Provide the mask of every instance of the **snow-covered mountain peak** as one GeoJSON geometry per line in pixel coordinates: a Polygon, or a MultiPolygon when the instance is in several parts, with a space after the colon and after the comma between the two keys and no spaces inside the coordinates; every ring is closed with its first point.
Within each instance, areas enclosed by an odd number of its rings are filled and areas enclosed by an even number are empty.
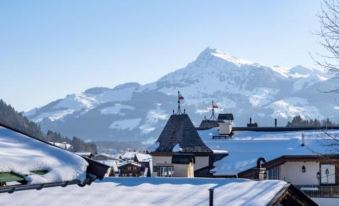
{"type": "Polygon", "coordinates": [[[234,64],[237,66],[248,65],[257,65],[256,63],[243,59],[239,58],[223,52],[221,50],[210,48],[206,48],[205,50],[201,52],[196,61],[196,62],[200,63],[201,62],[207,62],[212,61],[217,58],[234,64]]]}

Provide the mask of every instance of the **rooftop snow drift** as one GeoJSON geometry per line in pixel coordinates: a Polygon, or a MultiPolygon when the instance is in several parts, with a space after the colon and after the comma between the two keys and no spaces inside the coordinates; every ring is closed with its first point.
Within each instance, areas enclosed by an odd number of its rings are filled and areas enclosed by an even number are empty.
{"type": "Polygon", "coordinates": [[[88,164],[86,160],[70,152],[58,148],[19,133],[4,127],[0,127],[0,173],[14,173],[24,177],[28,184],[32,184],[54,182],[58,182],[74,180],[84,180],[86,176],[86,171],[88,164]],[[35,172],[33,171],[44,171],[43,173],[35,172]]]}
{"type": "MultiPolygon", "coordinates": [[[[86,187],[69,186],[65,188],[59,187],[45,189],[38,192],[33,190],[29,191],[17,192],[13,194],[0,194],[1,203],[5,205],[10,205],[15,201],[16,205],[31,205],[38,206],[47,204],[51,206],[68,205],[74,206],[87,205],[97,205],[106,206],[117,205],[121,206],[132,205],[145,205],[149,206],[153,205],[160,206],[171,205],[197,206],[208,205],[209,197],[209,189],[214,187],[214,205],[229,205],[236,206],[240,205],[263,206],[271,202],[289,185],[286,182],[274,180],[264,181],[254,181],[242,179],[217,179],[163,178],[107,178],[103,181],[94,183],[90,186],[86,187]]],[[[303,200],[310,201],[305,195],[303,200]]]]}

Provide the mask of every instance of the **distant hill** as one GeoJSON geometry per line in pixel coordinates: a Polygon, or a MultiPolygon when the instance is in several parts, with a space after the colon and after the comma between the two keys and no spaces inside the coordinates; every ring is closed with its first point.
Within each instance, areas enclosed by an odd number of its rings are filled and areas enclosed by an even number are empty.
{"type": "Polygon", "coordinates": [[[185,67],[168,74],[156,81],[145,85],[141,85],[137,83],[126,83],[113,88],[91,88],[79,94],[71,94],[62,99],[54,101],[40,108],[33,109],[23,114],[29,119],[38,123],[44,131],[51,130],[57,131],[67,135],[74,135],[95,141],[127,141],[150,142],[158,137],[169,116],[176,107],[176,99],[177,91],[180,90],[185,99],[184,107],[195,125],[199,125],[204,116],[209,117],[211,101],[217,102],[220,108],[216,112],[223,112],[234,113],[234,126],[245,126],[250,117],[261,126],[274,126],[274,118],[278,118],[278,126],[284,126],[295,116],[299,115],[304,119],[316,119],[321,120],[329,118],[338,123],[339,118],[338,114],[339,108],[335,99],[335,95],[323,92],[339,87],[338,80],[330,78],[328,74],[321,70],[299,66],[288,68],[277,66],[267,66],[238,58],[214,49],[207,48],[199,54],[196,60],[190,63],[185,67]]]}
{"type": "Polygon", "coordinates": [[[12,106],[8,105],[2,100],[0,98],[0,122],[2,125],[11,127],[20,131],[47,142],[58,142],[60,143],[65,142],[72,145],[74,149],[71,151],[78,152],[96,152],[96,145],[90,143],[86,143],[82,140],[76,137],[72,139],[63,136],[59,133],[51,131],[49,131],[46,133],[42,132],[39,125],[29,120],[20,113],[17,112],[12,106]]]}

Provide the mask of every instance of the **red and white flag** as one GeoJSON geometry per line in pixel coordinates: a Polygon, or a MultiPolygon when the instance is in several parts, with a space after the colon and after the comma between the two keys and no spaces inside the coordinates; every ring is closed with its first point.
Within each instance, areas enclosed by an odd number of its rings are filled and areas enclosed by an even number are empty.
{"type": "Polygon", "coordinates": [[[217,104],[213,101],[212,102],[212,108],[219,108],[217,104]]]}
{"type": "Polygon", "coordinates": [[[178,100],[181,102],[185,101],[184,100],[184,98],[178,90],[178,100]]]}

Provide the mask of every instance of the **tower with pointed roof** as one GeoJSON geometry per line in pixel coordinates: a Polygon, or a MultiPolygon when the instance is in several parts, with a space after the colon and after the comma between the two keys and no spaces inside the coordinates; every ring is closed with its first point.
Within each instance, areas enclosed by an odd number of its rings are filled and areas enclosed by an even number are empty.
{"type": "Polygon", "coordinates": [[[177,112],[171,115],[164,128],[157,140],[157,148],[151,153],[155,170],[154,171],[156,176],[175,176],[179,177],[184,176],[186,177],[191,176],[211,176],[210,171],[213,167],[214,157],[213,151],[206,145],[200,137],[189,116],[185,112],[181,112],[181,102],[180,95],[183,100],[182,95],[178,91],[178,105],[177,112]]]}

